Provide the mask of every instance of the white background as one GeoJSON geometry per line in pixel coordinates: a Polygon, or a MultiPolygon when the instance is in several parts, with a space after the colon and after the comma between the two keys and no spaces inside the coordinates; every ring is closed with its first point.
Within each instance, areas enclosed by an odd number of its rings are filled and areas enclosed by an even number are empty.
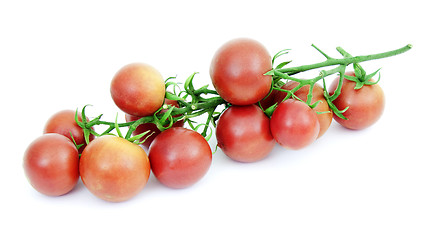
{"type": "MultiPolygon", "coordinates": [[[[1,165],[0,239],[284,239],[434,239],[434,185],[432,98],[433,63],[432,8],[427,1],[308,1],[117,1],[0,1],[0,47],[1,165]],[[210,82],[208,71],[211,59],[217,48],[225,42],[236,37],[250,37],[262,42],[272,55],[285,47],[293,49],[286,58],[294,60],[292,66],[323,61],[323,57],[309,45],[313,43],[333,57],[340,57],[334,47],[341,46],[353,55],[371,54],[399,48],[411,43],[415,47],[403,55],[362,64],[369,72],[381,67],[381,83],[387,99],[384,115],[377,124],[363,131],[349,131],[333,123],[327,133],[312,145],[299,151],[285,150],[277,146],[265,160],[251,164],[241,164],[228,159],[219,149],[213,157],[213,163],[207,175],[194,186],[179,191],[164,187],[152,175],[144,190],[136,197],[126,202],[114,204],[97,199],[80,182],[72,192],[62,197],[47,197],[36,192],[26,180],[22,167],[23,153],[30,142],[41,135],[46,119],[59,110],[80,108],[88,103],[91,118],[103,112],[105,120],[113,121],[118,110],[110,98],[109,84],[116,71],[124,65],[133,62],[143,62],[153,65],[166,77],[177,76],[180,82],[197,70],[196,87],[210,82]]],[[[311,71],[307,76],[315,76],[319,71],[311,71]]],[[[215,137],[209,142],[214,150],[215,137]]]]}

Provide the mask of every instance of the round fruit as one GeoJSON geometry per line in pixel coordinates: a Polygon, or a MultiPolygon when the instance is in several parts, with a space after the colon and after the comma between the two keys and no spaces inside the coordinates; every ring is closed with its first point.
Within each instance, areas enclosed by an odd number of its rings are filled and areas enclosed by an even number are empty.
{"type": "Polygon", "coordinates": [[[270,130],[270,120],[257,105],[250,105],[246,106],[230,106],[220,117],[216,126],[216,138],[219,146],[227,156],[234,160],[242,162],[253,162],[258,161],[266,157],[272,150],[275,144],[273,137],[270,130]]]}
{"type": "Polygon", "coordinates": [[[163,184],[172,188],[186,188],[198,182],[207,172],[210,167],[212,160],[212,152],[208,143],[204,137],[197,132],[192,130],[180,127],[174,127],[164,131],[155,138],[150,147],[149,154],[152,170],[156,178],[163,184]]]}
{"type": "Polygon", "coordinates": [[[71,140],[64,136],[56,133],[50,133],[41,136],[32,142],[28,147],[24,155],[23,167],[26,175],[31,185],[40,193],[51,196],[59,196],[69,192],[76,186],[79,176],[79,155],[75,146],[71,140]]]}
{"type": "Polygon", "coordinates": [[[162,106],[165,96],[165,83],[163,78],[159,72],[156,69],[149,65],[140,63],[133,63],[125,66],[118,71],[111,82],[111,95],[116,105],[124,112],[136,116],[146,116],[151,115],[162,106]]]}
{"type": "MultiPolygon", "coordinates": [[[[370,85],[365,85],[359,89],[354,89],[356,82],[348,80],[344,78],[340,95],[332,103],[340,110],[350,107],[342,114],[348,119],[346,120],[334,115],[334,118],[338,123],[347,128],[357,130],[366,128],[374,124],[381,116],[383,112],[385,104],[385,99],[384,94],[381,88],[378,84],[370,85]]],[[[330,87],[330,96],[335,92],[340,78],[336,78],[332,83],[330,87]]],[[[344,74],[350,76],[355,76],[354,72],[349,72],[344,74]]]]}
{"type": "Polygon", "coordinates": [[[272,77],[264,74],[272,69],[270,55],[262,44],[252,39],[241,38],[232,40],[221,46],[215,54],[212,60],[210,70],[210,75],[215,89],[224,100],[235,105],[248,105],[256,103],[263,99],[267,95],[271,88],[272,81],[272,77]]]}
{"type": "Polygon", "coordinates": [[[279,104],[272,115],[270,122],[270,126],[272,134],[276,141],[283,147],[295,150],[305,147],[314,142],[318,135],[320,127],[316,112],[315,112],[306,104],[300,101],[292,99],[288,99],[279,104]]]}
{"type": "MultiPolygon", "coordinates": [[[[318,136],[318,138],[324,134],[328,129],[332,121],[333,115],[324,96],[324,90],[319,84],[315,83],[312,94],[312,98],[311,103],[316,103],[314,102],[320,101],[318,105],[312,109],[316,112],[320,112],[322,114],[317,114],[320,126],[320,130],[318,136]]],[[[303,101],[307,101],[307,94],[308,96],[310,85],[305,85],[296,91],[294,94],[303,101]]],[[[287,90],[291,90],[298,86],[299,83],[294,81],[290,81],[280,88],[287,90]]],[[[276,95],[275,102],[280,102],[286,97],[287,93],[280,91],[276,95]]]]}
{"type": "Polygon", "coordinates": [[[85,186],[96,196],[104,200],[114,202],[119,202],[127,200],[138,194],[145,186],[148,180],[150,173],[150,165],[148,157],[145,151],[139,146],[130,142],[126,139],[110,135],[105,135],[94,140],[86,147],[81,156],[79,168],[82,180],[85,186]]]}

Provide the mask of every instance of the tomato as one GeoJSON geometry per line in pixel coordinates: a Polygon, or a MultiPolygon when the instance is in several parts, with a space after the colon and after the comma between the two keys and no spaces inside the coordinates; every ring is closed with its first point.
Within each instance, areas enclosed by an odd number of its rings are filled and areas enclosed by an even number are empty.
{"type": "Polygon", "coordinates": [[[249,105],[258,102],[266,96],[271,89],[272,77],[264,74],[272,69],[271,58],[264,46],[260,43],[251,39],[242,38],[235,39],[226,43],[218,49],[213,58],[210,67],[210,75],[215,89],[224,100],[235,105],[249,105]]]}
{"type": "Polygon", "coordinates": [[[242,162],[253,162],[258,161],[266,157],[272,150],[275,144],[273,137],[270,131],[269,119],[257,105],[249,105],[247,106],[232,106],[225,110],[218,120],[216,127],[216,137],[218,145],[227,156],[234,160],[242,162]]]}
{"type": "MultiPolygon", "coordinates": [[[[85,144],[79,148],[79,153],[81,153],[85,147],[86,144],[84,136],[83,129],[76,123],[75,118],[75,111],[71,110],[63,110],[56,113],[50,117],[46,124],[44,128],[43,133],[57,133],[65,136],[72,140],[71,133],[76,144],[78,145],[85,144]]],[[[89,141],[92,141],[94,138],[93,134],[89,136],[89,141]]],[[[83,121],[81,116],[79,113],[78,117],[79,121],[83,121]]]]}
{"type": "Polygon", "coordinates": [[[50,133],[41,136],[32,142],[25,151],[23,165],[25,173],[31,185],[40,193],[51,196],[59,196],[70,192],[76,185],[79,178],[79,155],[75,146],[71,140],[64,136],[56,133],[50,133]]]}
{"type": "Polygon", "coordinates": [[[207,172],[210,167],[212,160],[212,152],[208,143],[204,137],[198,133],[192,130],[180,127],[174,127],[164,131],[155,138],[150,147],[149,151],[149,155],[152,171],[157,179],[163,184],[172,188],[186,188],[198,182],[207,172]]]}
{"type": "MultiPolygon", "coordinates": [[[[317,112],[329,112],[327,113],[322,113],[317,115],[319,122],[320,126],[320,130],[318,136],[318,138],[324,134],[328,129],[331,124],[333,115],[324,96],[324,90],[317,82],[314,86],[313,90],[311,103],[316,103],[314,102],[321,101],[313,110],[317,112]]],[[[306,85],[295,92],[294,94],[303,101],[307,101],[307,94],[308,96],[310,86],[306,85]]],[[[298,86],[299,83],[294,81],[290,81],[280,88],[287,90],[291,90],[298,86]]],[[[286,97],[287,93],[280,91],[276,95],[275,101],[280,102],[286,97]]]]}
{"type": "Polygon", "coordinates": [[[111,82],[111,96],[117,106],[126,113],[136,116],[146,116],[151,115],[163,105],[165,94],[165,83],[163,78],[159,72],[156,69],[149,65],[140,63],[134,63],[125,66],[118,71],[111,82]]]}
{"type": "Polygon", "coordinates": [[[300,101],[292,99],[288,99],[279,104],[271,117],[270,126],[272,134],[276,141],[283,147],[295,150],[305,147],[314,142],[318,135],[320,126],[316,112],[311,109],[308,105],[300,101]]]}
{"type": "MultiPolygon", "coordinates": [[[[155,124],[151,123],[143,123],[145,124],[140,124],[133,133],[133,135],[138,135],[147,131],[149,131],[150,132],[140,139],[140,141],[146,140],[145,141],[145,142],[141,145],[148,149],[150,145],[157,135],[159,135],[161,132],[155,124]]],[[[134,116],[132,115],[126,114],[126,122],[135,121],[141,118],[141,117],[134,116]]],[[[172,106],[179,107],[179,106],[176,100],[173,100],[165,99],[165,104],[172,106]]],[[[182,127],[184,126],[184,122],[183,120],[179,120],[179,121],[173,123],[172,127],[182,127]]],[[[168,110],[163,110],[160,112],[164,113],[168,110]]]]}
{"type": "MultiPolygon", "coordinates": [[[[383,112],[385,104],[385,99],[384,94],[381,88],[378,84],[370,85],[365,85],[359,89],[354,89],[356,82],[348,80],[344,78],[340,95],[332,103],[340,110],[350,107],[342,114],[348,119],[345,120],[334,115],[334,118],[338,123],[347,128],[357,130],[367,128],[376,122],[381,116],[383,112]]],[[[330,95],[333,94],[337,87],[340,78],[336,78],[329,87],[330,95]]],[[[348,72],[344,74],[350,76],[355,76],[354,72],[348,72]]]]}
{"type": "Polygon", "coordinates": [[[80,161],[79,168],[82,180],[87,189],[96,196],[104,200],[112,202],[119,202],[128,200],[138,194],[145,186],[149,178],[150,172],[150,163],[146,152],[139,146],[130,142],[126,139],[110,135],[106,135],[101,137],[97,138],[88,145],[83,152],[80,161]]]}

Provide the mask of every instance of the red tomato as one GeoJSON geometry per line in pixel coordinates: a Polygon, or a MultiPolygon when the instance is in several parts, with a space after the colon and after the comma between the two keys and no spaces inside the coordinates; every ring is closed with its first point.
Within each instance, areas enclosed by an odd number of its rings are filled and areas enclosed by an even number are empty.
{"type": "MultiPolygon", "coordinates": [[[[84,136],[83,130],[75,121],[75,111],[71,110],[65,110],[58,112],[51,117],[47,122],[44,128],[43,133],[57,133],[65,136],[72,140],[71,133],[77,145],[85,144],[79,148],[79,153],[81,153],[85,147],[86,144],[84,136]]],[[[88,140],[92,141],[95,137],[92,135],[90,135],[88,140]]],[[[79,121],[83,121],[81,116],[79,113],[78,117],[79,121]]]]}
{"type": "Polygon", "coordinates": [[[272,134],[276,141],[283,147],[295,150],[300,149],[314,142],[318,135],[320,127],[317,115],[317,113],[304,103],[300,101],[292,99],[288,99],[278,105],[271,118],[270,125],[272,134]]]}
{"type": "Polygon", "coordinates": [[[210,75],[214,86],[216,90],[223,99],[235,105],[250,105],[258,102],[266,96],[270,90],[272,82],[272,77],[264,74],[272,69],[271,58],[264,46],[255,40],[242,38],[233,40],[228,42],[218,49],[212,60],[210,70],[210,75]]]}
{"type": "MultiPolygon", "coordinates": [[[[324,96],[324,90],[319,84],[315,84],[313,90],[313,94],[311,103],[314,103],[318,101],[321,101],[313,110],[317,112],[330,112],[328,113],[317,114],[320,126],[320,130],[318,136],[318,138],[324,134],[328,129],[331,124],[333,115],[324,96]]],[[[307,94],[308,96],[310,86],[306,85],[295,92],[295,95],[303,101],[307,101],[307,94]]],[[[298,86],[299,83],[294,81],[290,81],[280,88],[287,90],[291,90],[298,86]]],[[[276,95],[275,101],[280,102],[286,97],[287,93],[280,91],[276,95]]]]}
{"type": "MultiPolygon", "coordinates": [[[[138,135],[145,132],[149,130],[150,132],[140,139],[140,141],[147,140],[141,145],[147,148],[149,148],[150,145],[157,135],[159,135],[161,132],[155,124],[151,123],[146,123],[138,126],[134,132],[133,130],[133,135],[138,135]]],[[[132,115],[126,114],[126,122],[135,121],[141,118],[141,117],[134,116],[132,115]]],[[[172,106],[179,107],[179,106],[176,100],[173,100],[165,99],[165,104],[172,106]]],[[[173,127],[182,127],[184,126],[184,122],[185,121],[181,120],[180,121],[174,122],[172,126],[173,127]]],[[[168,110],[163,110],[160,112],[164,113],[168,110]]]]}
{"type": "Polygon", "coordinates": [[[56,133],[49,133],[41,136],[32,142],[27,149],[24,155],[24,161],[23,166],[27,177],[31,185],[40,193],[51,196],[59,196],[67,193],[73,189],[77,183],[79,176],[79,155],[77,150],[71,140],[64,136],[56,133]]]}
{"type": "Polygon", "coordinates": [[[212,152],[208,143],[204,137],[198,133],[189,129],[178,127],[174,127],[164,131],[155,138],[150,147],[149,151],[149,155],[152,171],[157,179],[163,184],[172,188],[185,188],[190,186],[197,182],[207,173],[212,161],[212,152]]]}
{"type": "MultiPolygon", "coordinates": [[[[341,93],[332,103],[340,110],[350,107],[343,114],[348,120],[341,119],[334,114],[334,118],[338,123],[347,128],[357,130],[367,128],[376,122],[381,116],[383,112],[385,104],[385,99],[384,94],[381,88],[378,84],[372,85],[365,85],[359,89],[354,89],[356,82],[348,80],[344,78],[341,93]]],[[[336,89],[340,78],[336,78],[329,87],[330,95],[332,95],[336,89]]],[[[355,76],[354,72],[349,72],[344,74],[350,76],[355,76]]]]}
{"type": "Polygon", "coordinates": [[[266,157],[274,147],[275,143],[270,131],[269,119],[257,105],[249,105],[247,106],[230,106],[220,117],[216,126],[216,137],[218,145],[227,156],[234,160],[242,162],[253,162],[258,161],[266,157]]]}
{"type": "Polygon", "coordinates": [[[165,96],[165,83],[163,78],[159,72],[150,65],[138,63],[134,63],[125,66],[118,71],[111,82],[111,95],[116,105],[124,112],[136,116],[146,116],[151,115],[162,106],[165,96]]]}
{"type": "Polygon", "coordinates": [[[112,202],[119,202],[128,200],[138,194],[145,186],[149,178],[150,172],[150,165],[148,157],[146,153],[141,147],[122,138],[110,135],[107,135],[97,138],[88,145],[83,152],[80,161],[79,168],[82,180],[87,189],[96,196],[104,200],[112,202]]]}

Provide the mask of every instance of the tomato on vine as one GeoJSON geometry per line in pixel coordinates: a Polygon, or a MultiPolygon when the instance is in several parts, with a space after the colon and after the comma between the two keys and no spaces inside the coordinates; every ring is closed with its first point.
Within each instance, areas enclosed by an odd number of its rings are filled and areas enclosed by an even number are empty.
{"type": "MultiPolygon", "coordinates": [[[[318,104],[312,110],[316,111],[320,126],[320,130],[318,135],[318,139],[326,132],[330,126],[332,121],[333,115],[324,96],[324,89],[317,83],[315,83],[312,91],[312,95],[311,104],[318,102],[318,104]]],[[[306,103],[308,96],[310,87],[309,85],[305,85],[296,91],[295,90],[294,95],[306,103]]],[[[281,87],[281,89],[292,90],[297,87],[299,83],[294,81],[290,81],[281,87]]],[[[287,93],[279,90],[276,94],[274,102],[280,103],[286,97],[287,93]]]]}
{"type": "Polygon", "coordinates": [[[77,149],[71,140],[61,134],[53,133],[48,133],[39,137],[29,145],[24,155],[23,167],[24,167],[25,174],[33,188],[44,195],[53,196],[59,196],[70,192],[76,185],[79,178],[79,155],[77,149]]]}
{"type": "Polygon", "coordinates": [[[128,114],[141,117],[151,115],[160,108],[163,104],[165,96],[165,83],[161,74],[154,68],[148,64],[138,63],[134,63],[125,66],[118,71],[112,80],[110,89],[113,100],[118,107],[123,111],[128,114]]]}
{"type": "Polygon", "coordinates": [[[218,120],[216,127],[216,137],[218,145],[227,156],[234,160],[241,162],[253,162],[258,161],[266,157],[272,150],[275,144],[273,137],[270,130],[270,120],[257,105],[239,106],[234,105],[225,110],[218,120]]]}
{"type": "Polygon", "coordinates": [[[123,138],[110,135],[106,135],[97,138],[88,145],[83,152],[80,160],[79,169],[82,180],[87,189],[97,197],[110,202],[119,202],[128,200],[138,194],[145,186],[148,180],[150,173],[150,165],[148,157],[145,151],[139,146],[123,138]]]}
{"type": "Polygon", "coordinates": [[[174,127],[164,131],[155,138],[150,147],[149,151],[149,155],[152,171],[159,182],[171,188],[186,188],[198,182],[207,172],[210,167],[212,160],[212,151],[206,139],[196,131],[180,127],[174,127]]]}
{"type": "MultiPolygon", "coordinates": [[[[338,123],[347,128],[357,130],[367,128],[376,122],[381,116],[383,112],[385,104],[385,99],[383,91],[378,84],[369,85],[365,84],[359,89],[355,89],[357,83],[344,77],[340,95],[332,103],[339,109],[343,109],[348,107],[348,109],[342,113],[346,120],[335,115],[334,118],[338,123]]],[[[329,88],[330,94],[331,96],[337,88],[339,81],[339,77],[332,82],[329,88]]],[[[355,72],[348,72],[344,75],[351,77],[355,77],[355,72]]],[[[369,81],[372,83],[374,82],[371,78],[369,81]]]]}
{"type": "Polygon", "coordinates": [[[120,123],[101,120],[102,114],[91,120],[87,119],[84,107],[80,116],[72,111],[62,111],[50,118],[44,129],[45,134],[30,144],[24,155],[23,167],[28,180],[35,189],[44,194],[54,196],[65,194],[74,188],[80,175],[86,188],[97,197],[107,201],[116,202],[125,201],[137,195],[146,185],[151,171],[162,184],[172,188],[186,188],[196,183],[206,175],[212,163],[212,152],[208,142],[209,138],[208,131],[212,125],[216,126],[217,144],[229,158],[242,162],[254,162],[265,158],[272,150],[276,142],[288,149],[300,149],[309,145],[325,132],[330,125],[332,112],[336,121],[348,128],[359,129],[369,126],[379,119],[384,107],[384,95],[380,87],[370,79],[378,72],[368,74],[359,66],[360,62],[389,57],[403,53],[411,49],[411,45],[386,52],[354,57],[340,47],[336,48],[343,58],[331,57],[312,44],[327,60],[316,63],[292,67],[285,61],[273,67],[277,57],[287,54],[288,50],[279,51],[272,59],[264,46],[253,39],[239,38],[228,42],[219,48],[211,61],[210,74],[214,89],[209,89],[209,84],[196,89],[193,83],[195,73],[189,76],[182,87],[168,78],[165,82],[159,72],[149,65],[140,63],[126,65],[117,72],[111,82],[110,91],[114,102],[126,115],[126,122],[120,123]],[[326,70],[321,70],[320,74],[309,79],[296,78],[296,74],[314,69],[319,69],[330,66],[336,67],[326,70]],[[335,80],[327,91],[325,78],[335,74],[342,76],[351,63],[356,71],[335,80]],[[80,157],[76,146],[87,143],[80,157]],[[100,133],[96,132],[94,126],[104,125],[106,129],[100,133]],[[195,118],[203,115],[207,116],[204,123],[198,123],[195,118]],[[155,133],[145,141],[147,129],[155,133]],[[139,144],[149,148],[149,157],[139,144]],[[181,127],[185,121],[193,130],[181,127]],[[173,86],[173,92],[165,92],[169,86],[173,86]],[[121,128],[128,128],[124,138],[121,128]],[[204,126],[201,134],[197,131],[200,126],[204,126]],[[318,83],[322,79],[324,90],[318,83]],[[172,127],[159,133],[168,126],[172,127]],[[112,134],[115,129],[118,136],[112,134]]]}
{"type": "Polygon", "coordinates": [[[235,105],[250,105],[258,102],[266,96],[271,89],[272,77],[264,74],[272,69],[271,61],[271,57],[264,46],[260,43],[254,40],[245,38],[240,38],[229,41],[219,48],[213,57],[210,68],[210,74],[212,82],[216,90],[224,100],[235,105]]]}
{"type": "Polygon", "coordinates": [[[317,139],[320,128],[320,126],[316,112],[311,109],[308,105],[300,101],[292,99],[288,99],[279,104],[271,117],[270,124],[271,133],[276,141],[283,147],[296,150],[306,147],[317,139]]]}

